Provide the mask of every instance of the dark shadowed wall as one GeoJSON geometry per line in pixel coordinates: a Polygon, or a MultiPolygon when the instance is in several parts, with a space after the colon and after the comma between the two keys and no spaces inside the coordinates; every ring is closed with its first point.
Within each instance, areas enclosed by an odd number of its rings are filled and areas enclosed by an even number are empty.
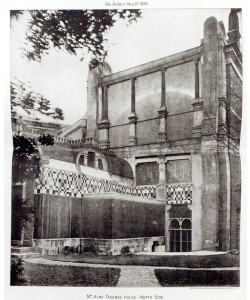
{"type": "Polygon", "coordinates": [[[34,235],[34,239],[71,238],[92,238],[109,239],[113,238],[117,239],[124,238],[141,237],[164,236],[164,204],[159,204],[146,202],[132,201],[112,199],[111,195],[109,199],[102,199],[97,194],[96,198],[86,196],[86,198],[82,199],[49,195],[35,195],[35,203],[36,209],[34,235]]]}

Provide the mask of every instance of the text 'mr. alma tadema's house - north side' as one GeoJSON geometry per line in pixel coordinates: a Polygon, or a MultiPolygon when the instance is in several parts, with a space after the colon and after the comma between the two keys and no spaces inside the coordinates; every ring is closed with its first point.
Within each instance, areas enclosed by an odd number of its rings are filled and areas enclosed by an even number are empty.
{"type": "Polygon", "coordinates": [[[33,224],[24,230],[24,234],[18,233],[12,225],[12,244],[32,245],[40,250],[42,254],[59,254],[67,251],[90,252],[115,255],[119,254],[157,251],[176,252],[185,252],[205,250],[220,251],[230,251],[239,248],[240,200],[240,189],[241,185],[239,148],[242,104],[242,58],[237,10],[232,8],[229,18],[229,29],[227,33],[222,22],[218,22],[213,16],[204,22],[204,32],[200,45],[191,49],[113,74],[108,63],[101,63],[94,59],[89,64],[86,119],[82,119],[55,137],[55,144],[51,146],[39,146],[42,165],[42,171],[39,179],[22,185],[13,184],[12,202],[19,191],[35,208],[33,224]]]}

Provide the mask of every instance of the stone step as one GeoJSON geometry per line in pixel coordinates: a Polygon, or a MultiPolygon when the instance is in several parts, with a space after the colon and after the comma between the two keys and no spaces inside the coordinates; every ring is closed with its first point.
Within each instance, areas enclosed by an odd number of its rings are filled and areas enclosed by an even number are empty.
{"type": "Polygon", "coordinates": [[[41,249],[34,247],[11,247],[11,253],[15,254],[24,253],[41,253],[41,249]]]}
{"type": "Polygon", "coordinates": [[[31,247],[32,245],[32,240],[23,240],[22,242],[19,240],[11,240],[11,245],[15,247],[31,247]]]}
{"type": "Polygon", "coordinates": [[[41,254],[36,252],[33,252],[29,253],[11,253],[11,258],[18,258],[22,259],[29,258],[36,258],[41,256],[41,254]]]}

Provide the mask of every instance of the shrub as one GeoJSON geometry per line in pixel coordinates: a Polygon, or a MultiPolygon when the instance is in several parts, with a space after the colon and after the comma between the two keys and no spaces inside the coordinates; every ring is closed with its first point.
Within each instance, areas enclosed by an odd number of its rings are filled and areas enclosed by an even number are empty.
{"type": "Polygon", "coordinates": [[[99,286],[101,287],[116,286],[118,282],[120,275],[120,268],[114,268],[92,267],[94,268],[87,267],[67,266],[35,264],[29,263],[25,263],[25,271],[30,279],[29,284],[31,286],[71,286],[75,287],[86,286],[99,286]]]}
{"type": "Polygon", "coordinates": [[[230,270],[226,269],[226,270],[220,269],[222,270],[205,269],[207,270],[201,269],[177,269],[173,270],[169,269],[155,269],[155,273],[156,277],[162,286],[172,286],[170,287],[179,286],[177,287],[184,286],[239,286],[239,270],[230,270]]]}
{"type": "Polygon", "coordinates": [[[12,258],[11,261],[11,276],[10,281],[11,279],[11,285],[17,286],[20,285],[26,285],[28,282],[27,278],[25,277],[24,272],[23,261],[19,258],[12,258]]]}

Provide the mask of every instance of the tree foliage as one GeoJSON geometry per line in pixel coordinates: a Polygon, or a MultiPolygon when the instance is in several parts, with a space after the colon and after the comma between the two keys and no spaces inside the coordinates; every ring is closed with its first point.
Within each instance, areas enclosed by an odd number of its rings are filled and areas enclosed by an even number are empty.
{"type": "Polygon", "coordinates": [[[38,144],[45,145],[54,145],[54,140],[53,136],[49,135],[42,135],[37,138],[27,138],[22,135],[18,134],[14,134],[13,139],[13,148],[12,181],[15,182],[24,182],[27,180],[32,180],[39,177],[41,171],[40,168],[40,155],[38,149],[38,144]]]}
{"type": "MultiPolygon", "coordinates": [[[[43,54],[48,54],[48,50],[52,47],[65,50],[71,54],[76,54],[77,49],[84,48],[94,55],[97,59],[102,60],[105,58],[106,52],[104,44],[106,40],[106,32],[120,19],[122,19],[129,24],[137,20],[137,18],[141,16],[141,10],[133,10],[125,9],[123,10],[29,10],[30,19],[27,31],[27,41],[30,48],[26,50],[25,54],[29,60],[40,61],[43,54]]],[[[18,18],[23,11],[11,11],[11,18],[18,18]]]]}
{"type": "Polygon", "coordinates": [[[29,83],[21,81],[22,80],[13,79],[10,84],[11,102],[11,109],[14,114],[15,110],[15,107],[20,106],[26,110],[26,112],[31,113],[33,109],[34,111],[38,111],[42,114],[50,115],[53,119],[59,119],[64,120],[62,109],[58,108],[51,108],[51,102],[42,95],[32,90],[32,89],[29,83]]]}
{"type": "MultiPolygon", "coordinates": [[[[19,183],[23,184],[24,182],[31,181],[39,177],[41,170],[40,155],[38,149],[38,145],[54,145],[54,140],[53,136],[49,135],[42,135],[37,138],[29,138],[19,134],[15,134],[13,137],[13,149],[12,172],[12,183],[19,183]]],[[[34,212],[34,208],[30,202],[29,197],[24,199],[20,193],[15,193],[13,188],[12,193],[12,239],[16,239],[13,237],[21,233],[22,229],[26,227],[32,219],[34,212]]]]}
{"type": "Polygon", "coordinates": [[[13,287],[14,286],[26,285],[28,281],[27,277],[24,274],[24,270],[23,261],[19,258],[12,258],[11,261],[11,270],[10,283],[13,287]]]}
{"type": "Polygon", "coordinates": [[[63,112],[62,109],[58,108],[55,108],[55,113],[57,118],[63,120],[64,118],[63,112]]]}

